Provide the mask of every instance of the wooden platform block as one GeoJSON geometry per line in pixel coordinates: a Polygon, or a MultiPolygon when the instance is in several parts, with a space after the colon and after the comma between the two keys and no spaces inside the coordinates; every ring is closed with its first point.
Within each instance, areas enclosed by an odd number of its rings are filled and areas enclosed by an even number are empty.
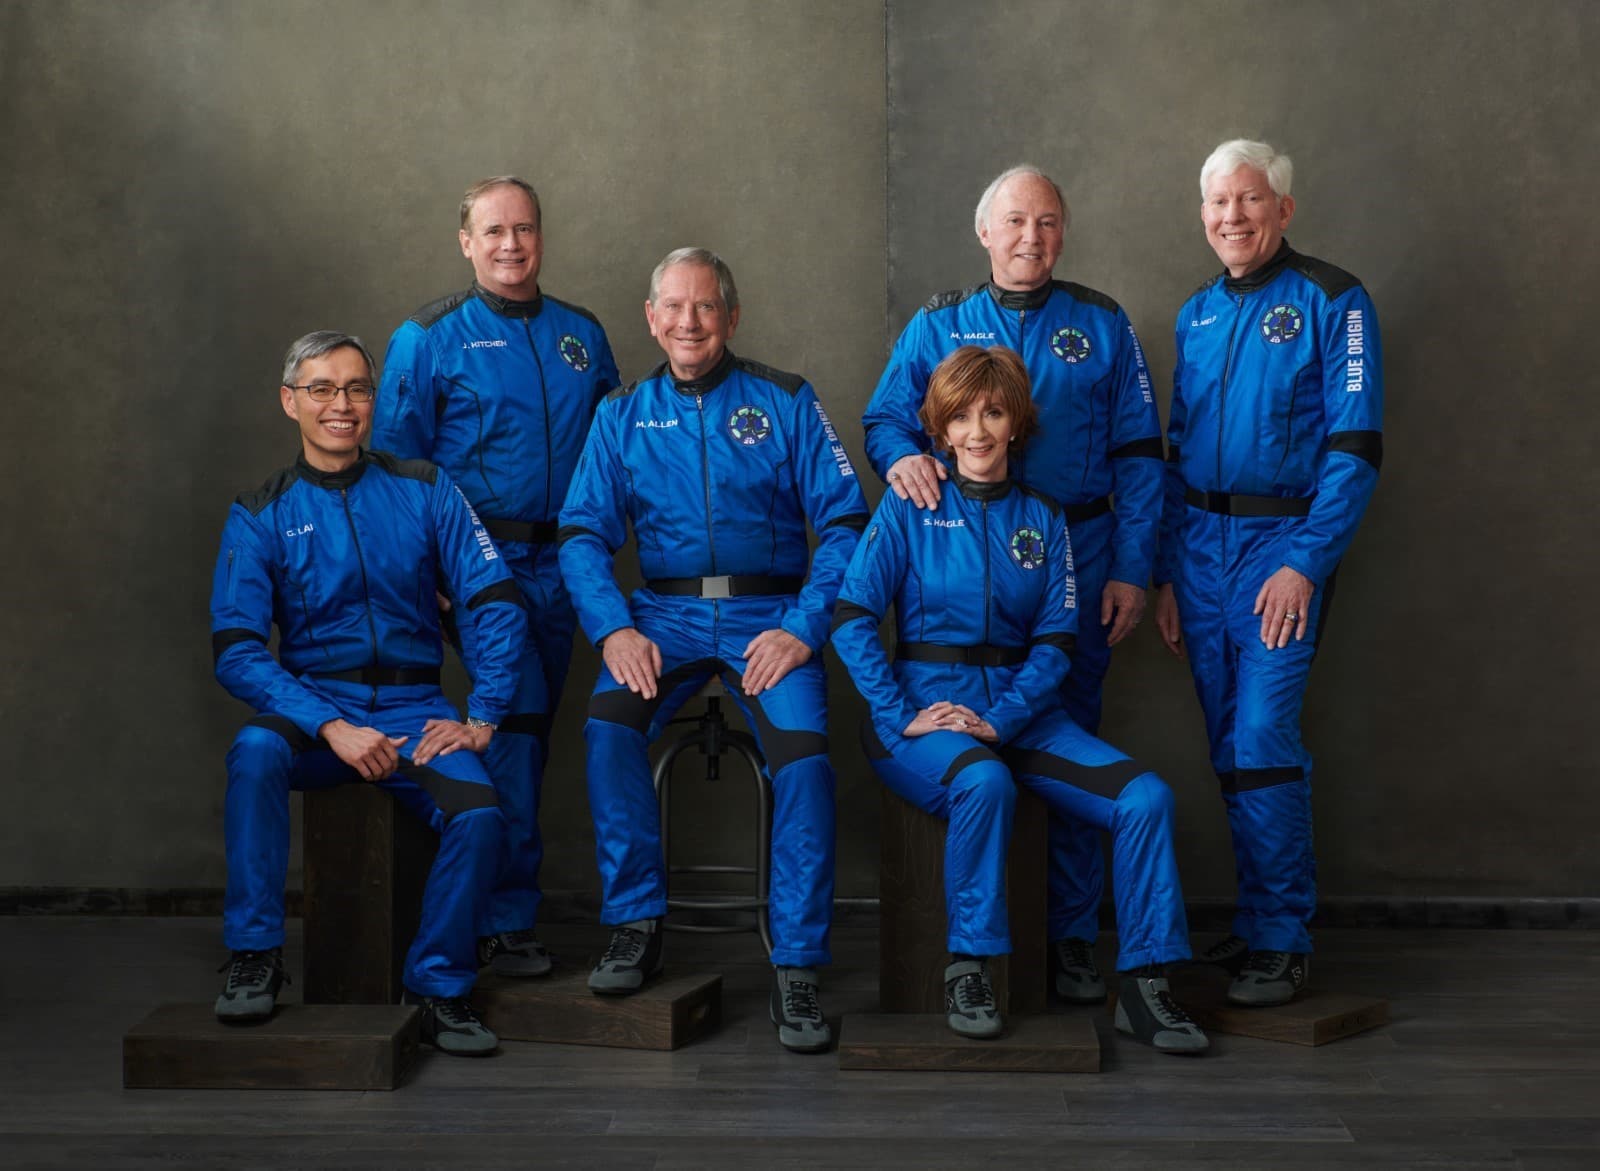
{"type": "MultiPolygon", "coordinates": [[[[942,1013],[944,1001],[943,972],[949,957],[946,944],[948,925],[944,897],[944,858],[947,823],[915,807],[884,787],[880,835],[880,1007],[884,1013],[942,1013]]],[[[1003,1016],[1037,1013],[1045,1010],[1049,975],[1046,933],[1048,809],[1042,800],[1031,792],[1019,789],[1006,872],[1007,903],[1013,952],[989,961],[997,1002],[1003,1016]]]]}
{"type": "Polygon", "coordinates": [[[1094,1073],[1100,1070],[1100,1047],[1094,1026],[1085,1014],[1055,1015],[1030,1015],[1008,1018],[1003,1036],[990,1040],[965,1039],[951,1032],[942,1014],[847,1014],[842,1020],[838,1052],[840,1070],[855,1070],[1094,1073]]]}
{"type": "Polygon", "coordinates": [[[392,1090],[399,1086],[416,1055],[419,1039],[418,1009],[410,1006],[281,1006],[270,1020],[257,1024],[227,1025],[217,1021],[211,1004],[164,1004],[125,1034],[123,1042],[124,1088],[178,1088],[392,1090]]]}
{"type": "Polygon", "coordinates": [[[304,964],[301,994],[305,1004],[351,1004],[394,1005],[401,999],[403,960],[420,921],[422,895],[437,848],[437,835],[374,785],[348,784],[304,794],[304,964]]]}
{"type": "Polygon", "coordinates": [[[722,978],[718,973],[658,977],[631,997],[597,997],[587,987],[588,970],[558,966],[548,978],[520,979],[483,974],[471,999],[486,1024],[503,1039],[671,1051],[713,1031],[720,1025],[722,978]]]}
{"type": "Polygon", "coordinates": [[[1387,1000],[1309,988],[1288,1005],[1262,1008],[1244,1008],[1226,1004],[1225,992],[1230,978],[1219,969],[1207,965],[1172,969],[1170,978],[1173,994],[1203,1028],[1213,1031],[1309,1046],[1317,1046],[1389,1023],[1390,1007],[1387,1000]]]}

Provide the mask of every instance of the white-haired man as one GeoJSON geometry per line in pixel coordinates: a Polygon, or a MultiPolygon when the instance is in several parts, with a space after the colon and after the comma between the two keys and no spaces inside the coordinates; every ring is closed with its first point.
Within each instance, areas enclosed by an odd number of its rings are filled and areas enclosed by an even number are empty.
{"type": "Polygon", "coordinates": [[[1156,612],[1156,623],[1167,648],[1190,661],[1230,824],[1239,880],[1233,934],[1201,956],[1234,972],[1228,999],[1243,1005],[1285,1004],[1305,985],[1311,946],[1308,924],[1316,904],[1310,797],[1311,759],[1300,738],[1299,718],[1307,680],[1328,612],[1336,570],[1374,491],[1382,456],[1382,372],[1378,323],[1370,297],[1354,275],[1293,250],[1283,234],[1294,213],[1291,161],[1267,144],[1240,139],[1217,146],[1200,171],[1205,236],[1226,269],[1197,290],[1179,311],[1156,612]]]}
{"type": "MultiPolygon", "coordinates": [[[[868,459],[897,495],[927,509],[936,506],[949,469],[935,457],[918,417],[931,373],[942,359],[963,345],[1005,345],[1023,355],[1040,415],[1038,431],[1010,461],[1014,477],[1060,501],[1066,512],[1080,596],[1093,609],[1080,623],[1070,671],[1059,694],[1067,715],[1091,734],[1100,726],[1102,686],[1112,651],[1141,618],[1155,551],[1161,504],[1161,429],[1142,350],[1127,316],[1113,299],[1081,285],[1054,279],[1070,215],[1059,186],[1035,166],[1016,166],[998,175],[983,193],[975,212],[975,231],[991,262],[988,281],[931,297],[902,332],[863,418],[868,459]]],[[[1098,1003],[1107,993],[1092,956],[1104,880],[1099,834],[1093,825],[1052,817],[1049,913],[1053,982],[1058,995],[1073,1003],[1098,1003]]]]}

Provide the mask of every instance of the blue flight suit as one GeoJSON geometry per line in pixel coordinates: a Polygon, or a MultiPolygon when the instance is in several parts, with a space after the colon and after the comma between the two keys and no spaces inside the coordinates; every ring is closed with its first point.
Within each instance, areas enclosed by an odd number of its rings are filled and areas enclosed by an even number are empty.
{"type": "MultiPolygon", "coordinates": [[[[1084,286],[1057,280],[1029,292],[1001,290],[991,281],[931,298],[903,330],[863,418],[868,458],[881,478],[904,455],[929,451],[930,441],[917,418],[932,371],[942,359],[962,345],[1004,345],[1021,354],[1031,378],[1041,426],[1009,468],[1015,478],[1063,503],[1077,561],[1077,583],[1090,617],[1080,625],[1072,669],[1061,687],[1065,711],[1091,735],[1100,727],[1102,686],[1109,664],[1108,629],[1099,622],[1100,598],[1109,579],[1145,588],[1151,575],[1161,511],[1161,460],[1160,423],[1141,346],[1125,313],[1111,298],[1084,286]]],[[[1105,876],[1098,834],[1093,827],[1062,818],[1051,823],[1050,938],[1095,939],[1105,876]]]]}
{"type": "Polygon", "coordinates": [[[664,668],[653,701],[632,693],[602,665],[586,721],[589,796],[603,888],[602,922],[612,925],[665,915],[666,895],[659,817],[646,751],[672,714],[714,674],[720,674],[761,744],[773,789],[770,925],[778,967],[828,963],[834,864],[834,773],[827,756],[825,679],[821,660],[837,588],[868,512],[851,462],[809,383],[729,353],[698,381],[679,381],[664,362],[643,379],[607,396],[598,411],[561,516],[560,561],[584,631],[597,646],[615,630],[632,626],[659,646],[664,668]],[[777,627],[808,645],[813,656],[757,697],[740,691],[749,640],[777,627]],[[626,600],[614,578],[613,561],[631,522],[645,585],[626,600]],[[808,567],[807,520],[819,538],[808,567]]]}
{"type": "Polygon", "coordinates": [[[427,719],[458,719],[438,684],[442,650],[434,584],[444,580],[478,628],[469,714],[493,722],[502,717],[515,693],[515,652],[524,637],[525,611],[510,575],[469,505],[441,470],[422,461],[399,461],[384,452],[363,452],[354,466],[337,473],[323,473],[301,460],[235,501],[224,528],[213,582],[211,621],[216,678],[232,695],[258,710],[227,753],[228,785],[225,808],[228,880],[223,937],[230,950],[259,950],[282,945],[291,792],[361,780],[317,735],[324,724],[337,719],[406,738],[397,772],[377,783],[442,836],[425,891],[421,924],[405,961],[404,984],[421,995],[454,998],[467,994],[477,975],[477,924],[501,864],[505,826],[488,777],[475,753],[459,750],[420,767],[409,762],[427,719]],[[272,625],[279,629],[278,658],[267,647],[272,625]]]}
{"type": "Polygon", "coordinates": [[[1162,779],[1078,726],[1059,706],[1060,682],[1075,648],[1078,620],[1073,551],[1061,509],[1052,500],[1013,481],[980,484],[954,475],[931,512],[886,493],[851,561],[835,610],[833,645],[870,710],[870,726],[863,730],[870,761],[885,783],[903,798],[950,822],[944,863],[950,951],[986,957],[1011,951],[1003,879],[1018,782],[1044,798],[1053,818],[1070,817],[1111,832],[1120,970],[1188,958],[1187,930],[1172,838],[1173,798],[1162,779]],[[920,709],[940,700],[964,704],[995,728],[1000,744],[991,746],[964,732],[942,730],[910,738],[902,734],[920,709]],[[891,600],[896,608],[897,647],[892,667],[878,636],[878,625],[891,600]]]}
{"type": "MultiPolygon", "coordinates": [[[[552,717],[563,691],[576,620],[562,580],[555,547],[556,521],[597,401],[620,381],[605,331],[589,311],[544,295],[524,303],[500,297],[475,285],[427,305],[397,330],[389,343],[375,417],[374,445],[404,457],[429,459],[447,470],[479,513],[522,592],[531,617],[519,658],[517,695],[485,754],[510,831],[507,864],[482,927],[487,935],[533,927],[542,896],[537,881],[543,853],[538,813],[552,717]]],[[[472,623],[458,624],[464,661],[474,658],[472,623]]]]}
{"type": "Polygon", "coordinates": [[[1311,945],[1308,926],[1316,901],[1310,801],[1311,759],[1300,738],[1299,716],[1309,674],[1333,592],[1335,573],[1375,487],[1382,456],[1382,377],[1379,327],[1371,299],[1355,277],[1321,261],[1294,252],[1285,241],[1268,265],[1237,280],[1219,274],[1193,294],[1178,314],[1163,528],[1155,581],[1174,585],[1185,642],[1231,827],[1239,896],[1233,930],[1254,949],[1306,953],[1311,945]],[[1286,565],[1313,582],[1306,639],[1269,652],[1262,643],[1255,599],[1266,579],[1286,565]]]}

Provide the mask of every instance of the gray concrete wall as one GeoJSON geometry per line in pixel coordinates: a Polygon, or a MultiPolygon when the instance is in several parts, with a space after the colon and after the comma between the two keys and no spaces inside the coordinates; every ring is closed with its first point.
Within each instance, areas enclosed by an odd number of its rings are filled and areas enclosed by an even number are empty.
{"type": "MultiPolygon", "coordinates": [[[[1215,140],[1244,132],[1280,141],[1298,160],[1295,244],[1363,276],[1384,320],[1389,383],[1388,462],[1370,518],[1351,553],[1308,708],[1324,890],[1340,894],[1586,894],[1598,885],[1587,791],[1598,771],[1588,720],[1597,681],[1585,588],[1595,572],[1593,406],[1587,347],[1600,258],[1586,203],[1599,155],[1593,68],[1600,11],[1581,0],[1442,2],[947,3],[426,3],[20,3],[0,7],[0,247],[9,275],[0,296],[11,474],[0,628],[14,665],[0,684],[11,816],[0,822],[0,885],[208,886],[221,884],[221,756],[244,711],[211,681],[205,614],[215,540],[230,498],[294,454],[294,432],[275,405],[275,366],[287,340],[313,327],[351,327],[377,346],[417,304],[466,282],[452,211],[463,185],[481,174],[516,169],[540,186],[548,217],[545,287],[600,314],[629,378],[656,361],[639,309],[650,264],[671,246],[704,242],[731,260],[747,304],[737,349],[812,377],[857,456],[860,414],[892,337],[926,294],[983,276],[970,207],[993,171],[1025,157],[1058,174],[1075,209],[1062,273],[1119,297],[1142,334],[1165,397],[1174,308],[1216,265],[1199,232],[1195,171],[1215,140]]],[[[1225,838],[1186,672],[1159,651],[1148,625],[1113,670],[1106,734],[1163,769],[1180,791],[1182,863],[1190,895],[1228,894],[1225,838]]],[[[578,730],[594,656],[581,653],[561,719],[547,800],[548,886],[594,886],[578,730]]],[[[841,895],[874,893],[877,786],[853,748],[857,701],[835,678],[841,895]]],[[[731,827],[734,815],[703,801],[688,809],[702,844],[731,827]]]]}
{"type": "MultiPolygon", "coordinates": [[[[1386,461],[1374,503],[1339,576],[1338,597],[1307,701],[1322,888],[1333,894],[1592,894],[1600,884],[1590,792],[1600,774],[1593,724],[1596,632],[1586,599],[1600,560],[1592,530],[1600,480],[1591,446],[1597,413],[1591,344],[1600,257],[1590,195],[1600,157],[1595,69],[1600,7],[1574,2],[1306,2],[1109,0],[1104,3],[994,3],[981,8],[949,2],[890,5],[890,306],[895,333],[929,292],[981,279],[986,258],[972,236],[972,206],[994,172],[1026,159],[1055,174],[1074,212],[1059,273],[1121,300],[1143,340],[1167,411],[1176,307],[1219,266],[1199,227],[1198,168],[1213,145],[1230,136],[1266,137],[1295,157],[1298,213],[1287,234],[1296,247],[1354,271],[1373,293],[1383,328],[1387,380],[1386,461]]],[[[1104,735],[1159,767],[1180,793],[1180,860],[1190,896],[1232,892],[1225,825],[1186,668],[1167,657],[1148,622],[1113,666],[1104,735]]]]}

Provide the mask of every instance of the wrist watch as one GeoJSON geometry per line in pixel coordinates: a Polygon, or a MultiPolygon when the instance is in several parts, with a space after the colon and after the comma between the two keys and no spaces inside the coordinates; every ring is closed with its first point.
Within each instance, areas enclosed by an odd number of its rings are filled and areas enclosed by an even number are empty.
{"type": "Polygon", "coordinates": [[[494,731],[498,725],[473,716],[468,716],[466,722],[466,726],[476,729],[481,728],[485,728],[494,731]]]}

